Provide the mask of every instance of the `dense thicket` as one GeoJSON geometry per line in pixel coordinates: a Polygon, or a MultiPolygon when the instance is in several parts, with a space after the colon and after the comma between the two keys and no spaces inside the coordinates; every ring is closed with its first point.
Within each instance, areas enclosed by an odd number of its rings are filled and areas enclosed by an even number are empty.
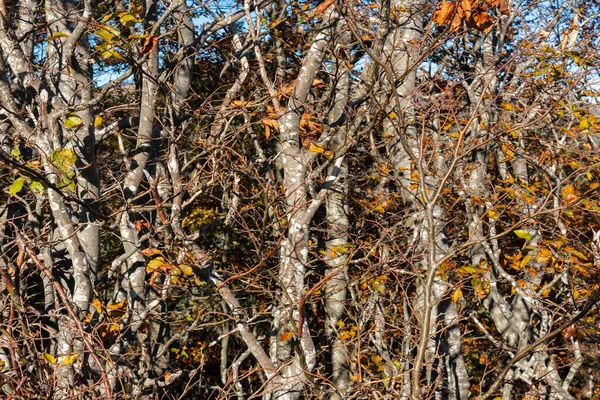
{"type": "Polygon", "coordinates": [[[600,5],[597,1],[475,0],[288,1],[284,0],[186,1],[0,0],[0,199],[0,398],[49,398],[298,399],[302,398],[499,399],[599,399],[598,345],[600,330],[596,304],[600,297],[600,127],[598,41],[600,5]]]}

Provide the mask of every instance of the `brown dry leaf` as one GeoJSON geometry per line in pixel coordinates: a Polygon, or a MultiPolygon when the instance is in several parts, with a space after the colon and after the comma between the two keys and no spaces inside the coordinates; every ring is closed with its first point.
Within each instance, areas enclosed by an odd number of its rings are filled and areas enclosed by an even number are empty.
{"type": "Polygon", "coordinates": [[[321,14],[327,10],[331,5],[335,3],[335,0],[326,0],[323,2],[316,8],[315,13],[317,15],[321,14]]]}
{"type": "Polygon", "coordinates": [[[571,326],[564,330],[563,332],[563,336],[564,340],[568,340],[568,339],[576,336],[577,334],[577,330],[574,325],[571,325],[571,326]]]}
{"type": "Polygon", "coordinates": [[[317,78],[313,81],[312,86],[312,87],[319,88],[327,88],[327,84],[324,83],[322,79],[317,78]]]}
{"type": "Polygon", "coordinates": [[[449,22],[454,13],[455,8],[456,4],[451,1],[445,1],[440,8],[436,10],[433,16],[433,20],[439,25],[443,25],[449,22]]]}
{"type": "MultiPolygon", "coordinates": [[[[267,128],[271,128],[277,131],[279,131],[279,125],[277,120],[276,119],[272,119],[266,118],[261,121],[265,127],[265,130],[267,130],[267,128]]],[[[269,134],[270,136],[270,131],[269,134]]]]}
{"type": "Polygon", "coordinates": [[[237,100],[235,100],[231,102],[230,105],[233,109],[240,109],[246,107],[249,103],[249,101],[237,100]]]}
{"type": "Polygon", "coordinates": [[[473,20],[477,29],[485,33],[489,32],[491,29],[493,25],[493,20],[487,12],[483,11],[482,12],[478,12],[473,15],[473,20]]]}
{"type": "Polygon", "coordinates": [[[493,7],[497,7],[503,15],[510,15],[510,12],[507,0],[489,0],[485,1],[491,6],[493,7]]]}
{"type": "Polygon", "coordinates": [[[156,47],[156,46],[158,42],[158,37],[154,36],[147,36],[145,40],[143,45],[141,49],[141,54],[146,55],[152,53],[156,47]]]}
{"type": "Polygon", "coordinates": [[[162,254],[162,251],[158,249],[154,248],[146,248],[146,249],[139,251],[145,256],[150,257],[155,255],[162,254]]]}
{"type": "Polygon", "coordinates": [[[293,336],[293,333],[291,332],[284,332],[280,337],[280,341],[282,341],[282,342],[290,340],[293,336]]]}

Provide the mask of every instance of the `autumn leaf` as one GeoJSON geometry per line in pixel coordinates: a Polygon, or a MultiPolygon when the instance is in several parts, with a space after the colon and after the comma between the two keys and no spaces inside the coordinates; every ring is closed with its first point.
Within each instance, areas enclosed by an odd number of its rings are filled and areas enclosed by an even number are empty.
{"type": "Polygon", "coordinates": [[[522,238],[520,239],[530,240],[532,239],[532,235],[526,230],[522,229],[518,230],[515,230],[514,233],[517,237],[522,238]]]}
{"type": "Polygon", "coordinates": [[[486,0],[486,1],[491,7],[495,7],[498,8],[503,15],[510,15],[509,7],[508,2],[507,0],[486,0]]]}
{"type": "Polygon", "coordinates": [[[151,256],[162,254],[162,251],[156,248],[147,248],[145,249],[140,251],[144,256],[149,257],[153,257],[151,256]]]}
{"type": "Polygon", "coordinates": [[[326,11],[331,5],[335,3],[335,0],[326,0],[320,4],[319,5],[316,9],[315,12],[316,15],[319,15],[326,11]]]}
{"type": "Polygon", "coordinates": [[[102,304],[100,299],[99,298],[95,298],[92,302],[91,304],[95,309],[97,313],[101,313],[102,311],[102,304]]]}
{"type": "Polygon", "coordinates": [[[153,52],[158,42],[159,37],[153,36],[147,36],[145,40],[143,45],[141,49],[141,52],[144,56],[153,52]]]}
{"type": "Polygon", "coordinates": [[[241,109],[245,107],[249,104],[249,101],[237,100],[235,100],[231,102],[230,105],[233,109],[241,109]]]}
{"type": "Polygon", "coordinates": [[[68,113],[70,114],[67,114],[67,117],[64,122],[64,126],[68,129],[73,129],[79,127],[83,125],[83,120],[77,115],[72,113],[68,113]]]}
{"type": "Polygon", "coordinates": [[[456,4],[451,1],[445,1],[440,8],[436,10],[433,16],[433,21],[439,25],[444,25],[450,21],[452,16],[453,16],[456,4]]]}
{"type": "Polygon", "coordinates": [[[124,301],[117,303],[113,303],[108,305],[108,308],[111,310],[123,310],[125,309],[127,304],[127,300],[124,300],[124,301]]]}
{"type": "Polygon", "coordinates": [[[262,119],[262,121],[261,121],[265,127],[265,136],[267,140],[270,137],[271,133],[271,129],[273,129],[278,132],[279,132],[279,124],[277,120],[268,118],[266,119],[262,119]]]}
{"type": "Polygon", "coordinates": [[[472,5],[473,7],[472,1],[474,0],[461,0],[461,5],[460,3],[463,13],[463,14],[466,20],[470,19],[472,14],[472,5]]]}
{"type": "Polygon", "coordinates": [[[491,29],[493,25],[493,20],[487,12],[483,11],[482,12],[478,12],[473,15],[473,20],[477,29],[485,33],[489,32],[491,29]]]}
{"type": "Polygon", "coordinates": [[[151,273],[162,267],[165,263],[165,259],[162,257],[158,257],[154,259],[150,261],[149,261],[146,267],[146,272],[150,274],[151,273]]]}
{"type": "Polygon", "coordinates": [[[180,264],[178,267],[178,268],[184,275],[189,276],[195,275],[195,274],[192,267],[186,264],[180,264]]]}
{"type": "Polygon", "coordinates": [[[44,351],[43,356],[44,360],[51,364],[55,364],[57,361],[56,357],[48,353],[45,353],[44,351]]]}
{"type": "Polygon", "coordinates": [[[452,301],[456,304],[463,296],[463,294],[461,288],[457,288],[453,293],[451,297],[452,301]]]}
{"type": "Polygon", "coordinates": [[[280,341],[284,342],[289,340],[293,337],[293,333],[291,332],[284,332],[280,337],[280,341]]]}
{"type": "Polygon", "coordinates": [[[74,353],[69,356],[64,358],[61,363],[62,366],[68,366],[73,364],[77,359],[79,355],[80,354],[74,353]]]}
{"type": "Polygon", "coordinates": [[[57,32],[55,33],[49,37],[48,38],[47,40],[50,41],[56,40],[64,37],[68,37],[69,36],[67,33],[61,32],[57,32]]]}

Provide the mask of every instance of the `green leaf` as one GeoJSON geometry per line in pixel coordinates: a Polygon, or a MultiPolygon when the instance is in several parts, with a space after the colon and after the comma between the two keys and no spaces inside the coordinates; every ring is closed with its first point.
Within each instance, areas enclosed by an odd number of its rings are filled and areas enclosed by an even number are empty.
{"type": "Polygon", "coordinates": [[[66,117],[64,124],[67,129],[72,129],[77,128],[83,125],[83,121],[80,117],[73,113],[69,113],[66,117]]]}
{"type": "Polygon", "coordinates": [[[514,232],[517,237],[527,240],[531,240],[532,239],[532,235],[526,230],[522,230],[515,230],[514,232]]]}
{"type": "Polygon", "coordinates": [[[57,32],[46,39],[49,41],[53,41],[64,37],[68,37],[69,36],[67,33],[61,32],[57,32]]]}
{"type": "Polygon", "coordinates": [[[62,178],[63,187],[68,187],[71,191],[75,191],[75,177],[76,173],[72,170],[67,170],[64,174],[62,178]]]}
{"type": "Polygon", "coordinates": [[[10,155],[18,161],[21,160],[22,156],[19,148],[14,148],[13,150],[12,148],[10,155]]]}
{"type": "Polygon", "coordinates": [[[10,195],[15,195],[19,193],[22,189],[26,180],[26,178],[22,177],[18,177],[13,183],[10,187],[9,190],[10,195]]]}
{"type": "Polygon", "coordinates": [[[77,158],[73,149],[63,148],[59,148],[54,151],[51,155],[51,161],[54,166],[63,172],[67,172],[71,167],[75,165],[77,158]]]}
{"type": "Polygon", "coordinates": [[[39,181],[35,180],[33,180],[30,184],[30,188],[31,190],[40,194],[43,194],[45,187],[43,183],[39,181]]]}

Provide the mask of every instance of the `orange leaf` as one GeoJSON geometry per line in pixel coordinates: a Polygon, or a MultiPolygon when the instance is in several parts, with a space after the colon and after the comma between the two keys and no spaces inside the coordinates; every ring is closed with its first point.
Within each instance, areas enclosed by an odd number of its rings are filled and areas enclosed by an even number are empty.
{"type": "Polygon", "coordinates": [[[315,13],[317,15],[321,14],[327,10],[331,5],[335,3],[335,0],[326,0],[323,2],[316,8],[315,13]]]}
{"type": "Polygon", "coordinates": [[[280,341],[285,342],[283,341],[287,341],[292,338],[293,334],[292,332],[284,332],[280,337],[280,341]]]}
{"type": "Polygon", "coordinates": [[[483,11],[482,12],[478,12],[473,15],[473,20],[477,29],[483,32],[487,33],[491,28],[493,24],[493,20],[492,19],[487,12],[483,11]]]}
{"type": "Polygon", "coordinates": [[[436,10],[433,16],[433,20],[439,25],[443,25],[450,21],[455,9],[455,3],[451,1],[445,1],[440,8],[436,10]]]}
{"type": "Polygon", "coordinates": [[[235,100],[230,103],[230,104],[232,108],[236,109],[240,109],[246,107],[249,103],[249,101],[237,100],[235,100]]]}
{"type": "Polygon", "coordinates": [[[462,0],[461,3],[462,9],[464,13],[465,19],[470,19],[471,17],[472,9],[473,3],[472,5],[472,0],[462,0]]]}
{"type": "Polygon", "coordinates": [[[158,42],[158,37],[152,36],[147,36],[141,50],[141,54],[145,55],[149,54],[153,52],[158,42]]]}

